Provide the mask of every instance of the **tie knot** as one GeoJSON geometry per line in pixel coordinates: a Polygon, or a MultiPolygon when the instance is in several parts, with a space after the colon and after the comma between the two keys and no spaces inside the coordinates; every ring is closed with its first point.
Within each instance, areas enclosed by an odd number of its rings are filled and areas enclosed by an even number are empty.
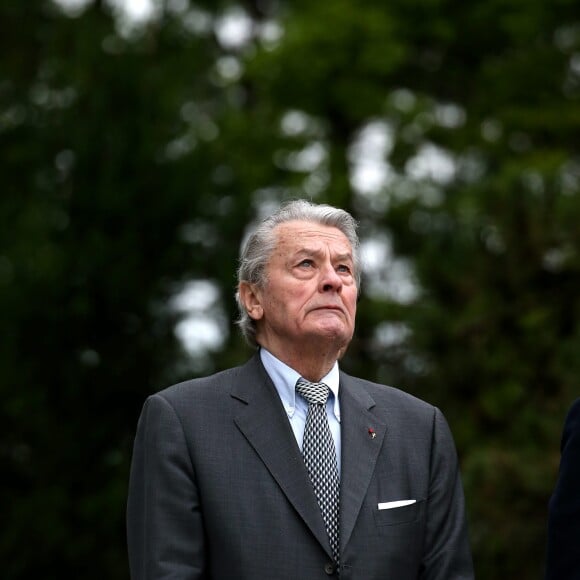
{"type": "Polygon", "coordinates": [[[302,378],[297,381],[296,387],[296,391],[304,397],[309,404],[325,404],[329,395],[329,387],[324,383],[316,383],[310,382],[302,378]]]}

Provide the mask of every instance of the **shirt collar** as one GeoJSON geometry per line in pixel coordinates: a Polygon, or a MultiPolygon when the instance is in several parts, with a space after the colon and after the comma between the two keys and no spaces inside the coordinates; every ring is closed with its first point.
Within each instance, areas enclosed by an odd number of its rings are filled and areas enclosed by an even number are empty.
{"type": "MultiPolygon", "coordinates": [[[[259,351],[262,362],[278,393],[289,417],[293,416],[296,405],[296,394],[295,387],[297,382],[301,375],[296,371],[281,361],[262,346],[259,351]]],[[[328,386],[334,398],[333,408],[336,419],[340,422],[340,410],[338,397],[339,393],[339,369],[338,362],[335,362],[329,373],[319,380],[328,386]]]]}

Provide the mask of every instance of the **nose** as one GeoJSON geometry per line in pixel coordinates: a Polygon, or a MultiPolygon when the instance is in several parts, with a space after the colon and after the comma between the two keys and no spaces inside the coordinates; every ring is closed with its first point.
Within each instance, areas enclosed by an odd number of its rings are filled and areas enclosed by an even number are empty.
{"type": "Polygon", "coordinates": [[[332,264],[328,263],[322,268],[320,278],[320,288],[322,292],[327,292],[331,291],[340,292],[342,288],[343,282],[341,278],[337,272],[332,264]]]}

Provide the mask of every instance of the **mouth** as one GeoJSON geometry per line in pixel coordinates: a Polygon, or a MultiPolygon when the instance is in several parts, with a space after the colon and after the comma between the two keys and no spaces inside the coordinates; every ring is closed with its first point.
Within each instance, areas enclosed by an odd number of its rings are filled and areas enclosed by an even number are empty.
{"type": "Polygon", "coordinates": [[[344,312],[343,308],[337,305],[324,305],[322,306],[317,307],[313,310],[318,310],[335,311],[340,313],[344,312]]]}

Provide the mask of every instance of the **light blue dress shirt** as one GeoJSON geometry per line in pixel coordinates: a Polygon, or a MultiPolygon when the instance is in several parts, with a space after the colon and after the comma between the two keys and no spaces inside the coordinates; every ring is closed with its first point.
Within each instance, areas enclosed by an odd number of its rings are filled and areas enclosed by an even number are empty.
{"type": "MultiPolygon", "coordinates": [[[[264,348],[260,348],[260,355],[262,362],[280,397],[299,447],[302,451],[303,436],[308,409],[308,404],[304,398],[296,393],[295,388],[297,382],[301,375],[278,359],[264,348]]],[[[335,445],[338,472],[340,478],[341,466],[341,447],[339,391],[339,369],[337,361],[328,374],[319,381],[329,386],[330,394],[326,406],[326,411],[330,429],[335,445]]]]}

